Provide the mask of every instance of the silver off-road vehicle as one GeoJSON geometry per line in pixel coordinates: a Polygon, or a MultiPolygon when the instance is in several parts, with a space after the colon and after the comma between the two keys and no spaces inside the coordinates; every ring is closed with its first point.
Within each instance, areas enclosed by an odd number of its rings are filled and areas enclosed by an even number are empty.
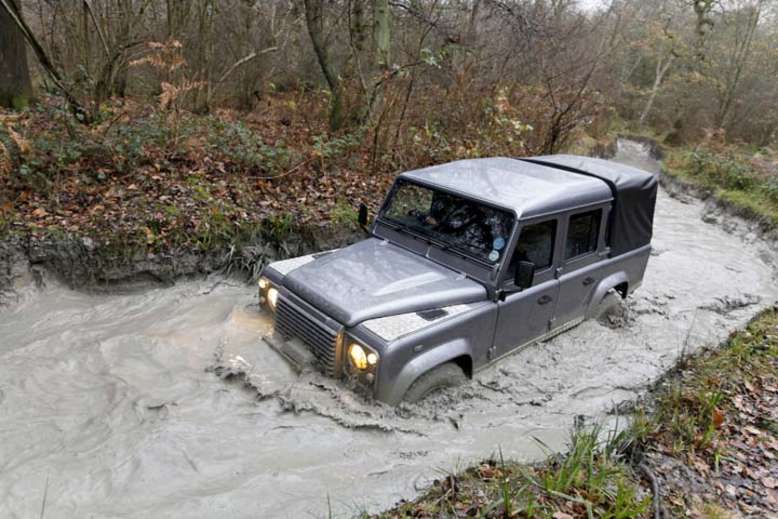
{"type": "MultiPolygon", "coordinates": [[[[658,180],[654,174],[599,159],[565,155],[523,159],[497,158],[464,160],[407,172],[399,175],[369,230],[370,237],[346,248],[270,263],[259,280],[261,304],[274,314],[275,333],[265,339],[297,365],[316,365],[329,376],[347,379],[368,390],[376,399],[394,405],[403,400],[418,401],[433,391],[465,381],[477,371],[524,346],[566,330],[597,313],[603,302],[617,293],[624,298],[641,284],[649,256],[658,180]]],[[[360,206],[360,224],[367,225],[367,209],[360,206]]]]}

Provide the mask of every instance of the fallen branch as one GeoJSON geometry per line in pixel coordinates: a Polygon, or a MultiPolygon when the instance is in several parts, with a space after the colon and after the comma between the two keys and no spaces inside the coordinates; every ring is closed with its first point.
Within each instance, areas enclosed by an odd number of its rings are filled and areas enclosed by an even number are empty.
{"type": "Polygon", "coordinates": [[[644,463],[640,463],[638,467],[650,482],[652,489],[653,499],[654,519],[662,519],[661,498],[658,481],[652,471],[644,463]]]}
{"type": "Polygon", "coordinates": [[[264,180],[273,180],[285,177],[289,175],[297,170],[304,165],[309,163],[319,157],[314,156],[300,162],[290,169],[278,175],[268,176],[259,176],[253,178],[264,180]]]}

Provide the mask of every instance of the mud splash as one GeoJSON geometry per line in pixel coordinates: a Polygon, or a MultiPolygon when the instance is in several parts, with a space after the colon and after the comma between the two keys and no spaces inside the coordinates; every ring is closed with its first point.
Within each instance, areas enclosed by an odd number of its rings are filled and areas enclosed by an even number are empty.
{"type": "MultiPolygon", "coordinates": [[[[337,517],[385,507],[400,498],[411,498],[429,479],[500,451],[506,456],[529,460],[543,455],[538,439],[555,449],[563,448],[571,423],[582,416],[589,420],[615,420],[608,411],[640,394],[684,352],[719,341],[755,313],[778,299],[773,250],[752,236],[741,237],[735,220],[723,226],[703,222],[704,204],[693,200],[682,202],[659,193],[653,253],[643,286],[631,297],[617,326],[588,322],[551,341],[528,348],[478,375],[473,383],[420,404],[393,408],[369,403],[316,373],[294,373],[260,338],[271,323],[257,312],[255,290],[227,279],[213,278],[135,294],[85,295],[51,283],[43,290],[28,288],[15,306],[0,312],[0,517],[37,517],[45,505],[45,517],[325,517],[330,506],[337,517]]],[[[615,159],[649,169],[659,168],[643,144],[620,140],[615,159]]]]}

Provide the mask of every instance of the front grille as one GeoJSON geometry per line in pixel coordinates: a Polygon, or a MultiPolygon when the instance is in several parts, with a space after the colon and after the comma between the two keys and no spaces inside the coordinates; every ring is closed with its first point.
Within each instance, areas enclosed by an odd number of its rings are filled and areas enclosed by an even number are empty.
{"type": "Polygon", "coordinates": [[[278,332],[287,339],[295,337],[301,340],[311,351],[325,373],[331,376],[335,376],[337,367],[337,354],[338,332],[327,327],[282,297],[278,301],[276,317],[276,327],[278,332]]]}

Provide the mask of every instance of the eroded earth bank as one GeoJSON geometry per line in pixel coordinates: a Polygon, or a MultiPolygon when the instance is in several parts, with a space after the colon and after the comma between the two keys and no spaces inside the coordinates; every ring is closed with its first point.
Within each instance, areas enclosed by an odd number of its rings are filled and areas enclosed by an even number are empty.
{"type": "MultiPolygon", "coordinates": [[[[139,293],[90,295],[66,289],[50,280],[43,289],[29,287],[20,292],[18,302],[0,311],[0,517],[14,517],[76,517],[289,517],[348,516],[363,510],[377,510],[416,493],[430,479],[501,450],[504,456],[528,461],[543,456],[539,441],[561,450],[574,419],[615,423],[619,404],[636,398],[685,351],[722,340],[759,310],[778,301],[774,251],[742,222],[710,212],[700,201],[660,193],[655,223],[654,249],[642,287],[629,299],[626,317],[605,324],[590,321],[548,342],[530,347],[477,375],[471,384],[421,403],[393,409],[366,402],[327,379],[312,373],[297,375],[258,338],[269,330],[269,321],[257,312],[256,290],[236,281],[217,277],[139,293]]],[[[620,141],[616,158],[652,170],[660,166],[639,143],[620,141]]]]}

